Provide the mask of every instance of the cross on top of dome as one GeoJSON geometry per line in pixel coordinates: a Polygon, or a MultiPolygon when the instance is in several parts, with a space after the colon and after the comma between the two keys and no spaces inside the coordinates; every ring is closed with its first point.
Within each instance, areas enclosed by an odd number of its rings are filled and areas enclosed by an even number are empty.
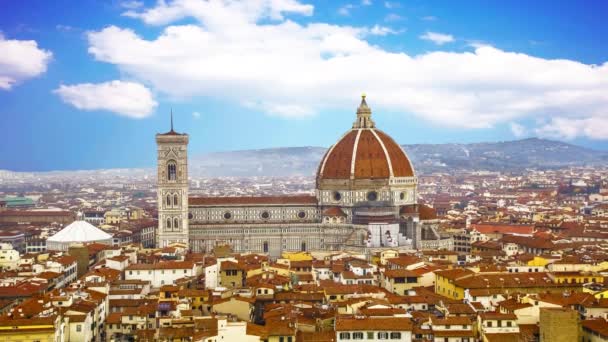
{"type": "Polygon", "coordinates": [[[361,102],[357,110],[357,116],[356,120],[353,124],[353,129],[368,128],[374,128],[375,124],[371,117],[371,110],[366,102],[366,95],[365,92],[362,96],[361,102]]]}

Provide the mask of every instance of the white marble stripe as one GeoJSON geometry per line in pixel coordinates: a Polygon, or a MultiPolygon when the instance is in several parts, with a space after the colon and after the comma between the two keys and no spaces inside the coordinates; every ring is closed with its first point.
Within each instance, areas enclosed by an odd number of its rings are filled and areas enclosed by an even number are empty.
{"type": "Polygon", "coordinates": [[[362,130],[363,129],[358,129],[357,135],[355,141],[353,149],[353,152],[351,160],[350,179],[354,179],[355,171],[356,155],[358,147],[358,144],[362,130]]]}
{"type": "Polygon", "coordinates": [[[375,129],[369,129],[379,142],[383,150],[388,164],[390,177],[394,177],[394,175],[392,166],[392,162],[384,143],[379,137],[375,131],[375,129]]]}
{"type": "Polygon", "coordinates": [[[321,168],[319,172],[319,176],[322,176],[324,171],[324,170],[327,160],[331,154],[336,145],[340,143],[344,137],[350,133],[352,131],[350,130],[344,134],[343,135],[335,144],[331,146],[329,150],[326,154],[322,162],[322,164],[321,168]]]}

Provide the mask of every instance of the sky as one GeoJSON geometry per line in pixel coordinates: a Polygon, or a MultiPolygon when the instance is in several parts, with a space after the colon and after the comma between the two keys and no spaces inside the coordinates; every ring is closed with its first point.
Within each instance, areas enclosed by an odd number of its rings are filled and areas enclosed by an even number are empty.
{"type": "Polygon", "coordinates": [[[465,143],[539,137],[559,140],[608,151],[608,1],[472,1],[419,1],[175,0],[155,1],[111,0],[50,1],[0,1],[0,123],[4,138],[0,146],[0,169],[24,171],[142,167],[153,167],[156,158],[154,134],[169,130],[171,110],[176,130],[190,134],[190,155],[219,151],[295,146],[330,146],[352,125],[361,94],[365,93],[377,125],[400,143],[465,143]]]}

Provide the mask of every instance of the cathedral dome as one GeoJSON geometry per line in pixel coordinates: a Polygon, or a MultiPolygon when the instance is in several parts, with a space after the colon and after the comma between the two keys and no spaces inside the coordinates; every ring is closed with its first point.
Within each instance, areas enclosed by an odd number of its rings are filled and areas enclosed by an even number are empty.
{"type": "Polygon", "coordinates": [[[322,182],[326,180],[368,180],[387,179],[399,177],[414,177],[415,175],[411,162],[402,148],[387,134],[376,128],[371,116],[371,111],[367,104],[364,95],[357,111],[357,119],[350,130],[335,144],[327,151],[320,164],[317,175],[317,182],[322,182]]]}

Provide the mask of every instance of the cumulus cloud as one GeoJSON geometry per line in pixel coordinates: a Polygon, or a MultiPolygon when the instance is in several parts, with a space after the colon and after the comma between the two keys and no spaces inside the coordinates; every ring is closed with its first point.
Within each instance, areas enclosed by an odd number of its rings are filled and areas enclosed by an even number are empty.
{"type": "Polygon", "coordinates": [[[441,45],[452,42],[454,41],[454,37],[452,36],[453,35],[434,32],[427,32],[419,37],[424,40],[430,41],[438,45],[441,45]]]}
{"type": "Polygon", "coordinates": [[[410,113],[440,125],[467,128],[483,128],[535,118],[544,117],[546,121],[531,129],[544,135],[585,136],[608,139],[608,134],[593,124],[608,117],[608,64],[590,65],[570,60],[554,60],[534,57],[526,54],[506,51],[487,45],[478,45],[470,51],[454,52],[434,51],[417,55],[388,51],[367,42],[367,38],[373,34],[372,28],[334,25],[323,23],[300,24],[286,18],[276,21],[269,21],[273,14],[298,15],[309,13],[300,3],[290,3],[298,10],[287,13],[281,0],[278,8],[272,7],[275,1],[268,0],[266,9],[253,16],[233,2],[182,0],[143,10],[132,15],[148,23],[166,21],[168,16],[177,17],[174,13],[190,13],[196,21],[186,24],[172,23],[163,28],[158,36],[148,39],[129,29],[112,26],[88,34],[89,50],[96,60],[116,65],[125,75],[153,86],[156,91],[178,98],[209,96],[264,110],[269,114],[290,118],[311,116],[323,111],[354,107],[361,92],[368,93],[368,102],[376,111],[387,110],[410,113]],[[564,126],[574,127],[574,133],[566,132],[564,126]]]}
{"type": "Polygon", "coordinates": [[[512,133],[515,137],[520,138],[526,135],[527,135],[527,129],[523,125],[513,122],[511,123],[510,124],[510,128],[512,133]]]}
{"type": "Polygon", "coordinates": [[[355,8],[356,7],[352,4],[347,4],[343,6],[341,6],[338,10],[338,14],[342,15],[343,16],[348,16],[351,14],[351,10],[355,8]]]}
{"type": "Polygon", "coordinates": [[[48,64],[52,57],[52,52],[39,48],[36,41],[30,40],[16,40],[6,39],[0,32],[0,89],[5,90],[10,90],[13,86],[22,82],[40,75],[46,72],[48,64]]]}
{"type": "Polygon", "coordinates": [[[149,116],[156,107],[157,103],[154,99],[150,90],[141,84],[133,82],[115,80],[113,81],[95,84],[87,83],[72,85],[62,85],[53,91],[65,102],[72,105],[78,109],[87,111],[102,110],[133,118],[143,118],[149,116]]]}
{"type": "Polygon", "coordinates": [[[227,25],[249,23],[254,22],[261,18],[266,18],[279,21],[284,19],[284,14],[298,14],[308,16],[312,15],[314,7],[311,5],[301,3],[295,0],[266,0],[244,1],[216,0],[174,0],[168,4],[164,1],[159,1],[155,7],[142,11],[138,11],[134,9],[122,14],[126,16],[140,19],[146,23],[152,25],[162,25],[191,16],[204,21],[206,25],[227,25]]]}
{"type": "Polygon", "coordinates": [[[401,32],[403,31],[396,31],[390,28],[378,25],[374,25],[369,31],[369,33],[373,35],[384,36],[390,34],[396,34],[401,32]]]}
{"type": "Polygon", "coordinates": [[[593,139],[608,139],[608,115],[601,115],[603,116],[598,116],[583,118],[567,118],[561,117],[553,118],[547,123],[539,127],[535,130],[537,135],[544,137],[570,140],[580,137],[585,137],[593,139]]]}
{"type": "Polygon", "coordinates": [[[192,113],[193,118],[195,119],[199,119],[201,117],[201,113],[197,111],[196,111],[192,113]]]}

